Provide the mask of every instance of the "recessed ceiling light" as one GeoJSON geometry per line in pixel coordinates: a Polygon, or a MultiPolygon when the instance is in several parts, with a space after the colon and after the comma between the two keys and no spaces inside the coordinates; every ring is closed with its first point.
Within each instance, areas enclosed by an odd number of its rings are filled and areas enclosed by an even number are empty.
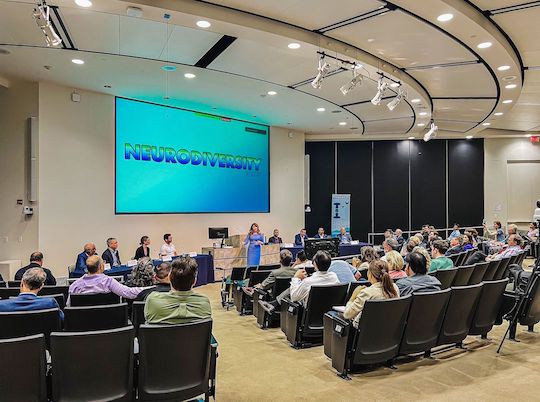
{"type": "Polygon", "coordinates": [[[205,20],[200,20],[196,22],[196,25],[201,28],[209,28],[211,25],[211,23],[205,20]]]}
{"type": "Polygon", "coordinates": [[[503,115],[503,112],[498,112],[494,113],[495,116],[499,116],[503,115]]]}
{"type": "Polygon", "coordinates": [[[375,39],[373,38],[368,38],[367,41],[368,42],[370,43],[375,41],[375,39]]]}
{"type": "Polygon", "coordinates": [[[467,137],[466,135],[466,139],[470,140],[471,139],[474,137],[472,135],[468,135],[467,137]]]}
{"type": "Polygon", "coordinates": [[[340,127],[341,126],[344,126],[348,124],[345,122],[339,122],[340,127]]]}
{"type": "Polygon", "coordinates": [[[425,123],[418,123],[417,126],[420,127],[424,127],[425,125],[425,123]]]}
{"type": "Polygon", "coordinates": [[[449,13],[445,13],[438,16],[437,19],[440,22],[445,22],[449,21],[454,18],[453,14],[449,13]]]}
{"type": "Polygon", "coordinates": [[[509,84],[504,87],[507,89],[513,89],[517,87],[517,85],[515,84],[509,84]]]}
{"type": "Polygon", "coordinates": [[[416,138],[412,136],[407,138],[410,140],[414,140],[416,138]]]}
{"type": "Polygon", "coordinates": [[[489,126],[492,124],[488,122],[486,122],[481,124],[484,126],[489,126]]]}
{"type": "Polygon", "coordinates": [[[421,100],[417,98],[413,99],[412,98],[411,103],[419,103],[421,100]]]}
{"type": "Polygon", "coordinates": [[[505,100],[501,103],[505,104],[509,104],[513,102],[513,100],[505,100]]]}
{"type": "Polygon", "coordinates": [[[320,107],[316,109],[318,112],[324,112],[326,109],[324,107],[320,107]]]}
{"type": "Polygon", "coordinates": [[[292,42],[294,43],[289,43],[288,46],[289,49],[298,49],[302,46],[298,43],[292,42]]]}
{"type": "Polygon", "coordinates": [[[192,73],[186,73],[185,72],[184,77],[188,79],[192,79],[196,77],[196,75],[192,73]]]}
{"type": "Polygon", "coordinates": [[[496,69],[499,71],[505,71],[510,69],[510,66],[508,65],[504,65],[500,66],[496,69]]]}
{"type": "Polygon", "coordinates": [[[79,59],[72,59],[72,61],[71,59],[72,63],[79,65],[83,65],[85,62],[83,60],[79,59]]]}
{"type": "Polygon", "coordinates": [[[492,43],[490,42],[482,42],[477,45],[477,48],[481,49],[485,49],[491,47],[492,45],[492,43]]]}
{"type": "Polygon", "coordinates": [[[419,116],[426,116],[429,114],[426,112],[421,112],[420,111],[419,116]]]}
{"type": "Polygon", "coordinates": [[[161,68],[162,70],[170,72],[171,71],[175,71],[176,69],[176,67],[171,65],[163,65],[161,68]]]}
{"type": "Polygon", "coordinates": [[[399,87],[401,85],[398,83],[392,83],[391,82],[390,87],[395,88],[399,87]]]}
{"type": "Polygon", "coordinates": [[[92,2],[89,0],[75,0],[75,2],[78,6],[82,7],[87,8],[92,6],[92,2]]]}
{"type": "Polygon", "coordinates": [[[270,91],[268,91],[267,94],[271,96],[273,96],[277,94],[277,92],[272,90],[270,91]]]}

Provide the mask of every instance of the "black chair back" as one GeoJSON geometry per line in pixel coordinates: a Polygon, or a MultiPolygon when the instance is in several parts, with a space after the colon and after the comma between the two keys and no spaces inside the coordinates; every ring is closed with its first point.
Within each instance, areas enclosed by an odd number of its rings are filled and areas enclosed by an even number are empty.
{"type": "Polygon", "coordinates": [[[230,277],[231,281],[240,281],[244,279],[244,275],[246,270],[246,267],[234,267],[232,270],[231,275],[230,277]]]}
{"type": "Polygon", "coordinates": [[[38,296],[55,295],[59,294],[63,294],[64,295],[64,299],[67,301],[69,293],[69,286],[45,286],[38,292],[38,296]]]}
{"type": "Polygon", "coordinates": [[[132,324],[135,328],[137,334],[139,326],[145,323],[144,309],[145,305],[145,301],[134,301],[132,305],[132,314],[131,321],[132,319],[132,324]]]}
{"type": "Polygon", "coordinates": [[[488,267],[489,263],[490,262],[484,262],[482,263],[478,263],[474,265],[474,270],[469,280],[469,285],[473,285],[482,282],[488,267]]]}
{"type": "Polygon", "coordinates": [[[44,334],[48,345],[49,336],[51,332],[60,330],[61,325],[58,307],[53,309],[10,312],[0,312],[0,339],[15,338],[39,334],[44,334]]]}
{"type": "Polygon", "coordinates": [[[8,281],[8,287],[11,288],[20,288],[21,282],[21,280],[11,280],[13,281],[8,281]]]}
{"type": "Polygon", "coordinates": [[[0,288],[5,288],[7,284],[6,283],[5,281],[0,281],[0,288]]]}
{"type": "Polygon", "coordinates": [[[120,304],[68,307],[64,309],[65,319],[64,327],[66,331],[76,332],[83,331],[94,331],[105,330],[124,327],[128,325],[127,303],[120,303],[120,304]]]}
{"type": "Polygon", "coordinates": [[[272,290],[272,295],[274,299],[283,292],[290,287],[290,283],[292,278],[278,277],[277,276],[276,280],[273,285],[272,290]]]}
{"type": "Polygon", "coordinates": [[[441,282],[441,289],[446,289],[451,287],[453,283],[459,268],[450,268],[452,269],[437,270],[435,273],[436,278],[441,282]]]}
{"type": "Polygon", "coordinates": [[[247,279],[250,278],[251,272],[255,271],[258,268],[255,266],[249,266],[248,268],[247,266],[244,272],[244,276],[243,279],[247,279]]]}
{"type": "Polygon", "coordinates": [[[451,293],[451,288],[439,291],[413,294],[404,334],[400,344],[399,355],[425,352],[436,346],[438,337],[441,329],[448,301],[451,293]]]}
{"type": "Polygon", "coordinates": [[[483,284],[475,314],[469,332],[470,335],[486,335],[492,328],[495,322],[501,305],[503,300],[503,294],[508,283],[508,278],[507,278],[496,281],[486,281],[483,284]]]}
{"type": "Polygon", "coordinates": [[[524,325],[530,326],[540,322],[540,273],[535,273],[529,279],[530,283],[528,291],[529,296],[524,305],[519,317],[519,324],[524,325]]]}
{"type": "Polygon", "coordinates": [[[453,262],[454,266],[457,267],[457,262],[460,257],[461,253],[455,253],[457,254],[452,254],[448,256],[453,262]]]}
{"type": "Polygon", "coordinates": [[[411,294],[401,298],[381,300],[368,300],[365,304],[353,342],[354,354],[352,358],[352,365],[361,365],[382,363],[392,359],[397,356],[403,335],[412,298],[411,294]]]}
{"type": "Polygon", "coordinates": [[[264,281],[269,275],[272,271],[251,271],[249,278],[249,282],[248,287],[252,287],[264,281]]]}
{"type": "Polygon", "coordinates": [[[348,287],[348,284],[340,284],[342,285],[318,286],[312,286],[309,292],[302,323],[303,331],[304,336],[308,337],[311,335],[321,337],[323,328],[323,317],[325,313],[332,310],[332,306],[340,305],[344,305],[348,287]]]}
{"type": "Polygon", "coordinates": [[[210,348],[212,325],[212,319],[207,319],[179,325],[141,325],[139,329],[139,355],[138,388],[140,401],[171,400],[188,400],[209,391],[210,348]],[[167,359],[163,359],[163,351],[166,351],[167,359]]]}
{"type": "Polygon", "coordinates": [[[466,259],[467,255],[467,251],[466,251],[459,253],[456,261],[454,265],[454,266],[458,267],[463,265],[466,259]]]}
{"type": "Polygon", "coordinates": [[[484,276],[482,280],[485,281],[493,281],[496,274],[501,261],[499,260],[491,260],[493,261],[489,261],[487,269],[484,276]]]}
{"type": "Polygon", "coordinates": [[[312,275],[315,271],[314,267],[312,266],[310,267],[304,267],[303,269],[305,270],[308,275],[312,275]]]}
{"type": "Polygon", "coordinates": [[[257,269],[258,270],[272,270],[277,269],[281,267],[281,264],[271,264],[267,265],[259,265],[257,269]]]}
{"type": "Polygon", "coordinates": [[[134,328],[130,326],[122,328],[102,331],[80,332],[55,332],[51,334],[52,382],[52,393],[54,402],[71,401],[131,401],[133,393],[134,343],[134,328]]]}
{"type": "Polygon", "coordinates": [[[528,254],[528,251],[522,251],[524,252],[520,253],[520,257],[519,258],[516,262],[519,266],[522,266],[524,260],[528,254]]]}
{"type": "Polygon", "coordinates": [[[475,313],[477,304],[482,288],[482,284],[460,287],[452,287],[451,293],[443,323],[438,339],[437,345],[456,343],[460,343],[464,340],[468,333],[475,313]]]}
{"type": "Polygon", "coordinates": [[[4,363],[0,365],[0,399],[4,401],[47,401],[46,372],[47,367],[46,360],[46,354],[45,339],[43,334],[13,339],[0,340],[0,354],[4,363]]]}
{"type": "Polygon", "coordinates": [[[508,276],[507,273],[507,269],[509,266],[511,257],[505,257],[507,258],[502,258],[495,274],[493,280],[499,280],[504,278],[508,276]]]}
{"type": "Polygon", "coordinates": [[[44,298],[54,298],[56,301],[60,309],[63,310],[65,309],[66,299],[64,298],[64,294],[50,294],[52,295],[47,295],[39,296],[37,297],[44,298]]]}
{"type": "Polygon", "coordinates": [[[369,286],[372,284],[368,281],[363,280],[359,281],[350,282],[345,300],[345,302],[346,304],[348,300],[349,301],[352,296],[353,293],[358,286],[369,286]]]}
{"type": "Polygon", "coordinates": [[[452,284],[453,287],[460,286],[467,286],[472,275],[474,271],[475,267],[474,265],[470,265],[468,266],[460,266],[457,270],[457,271],[456,275],[452,284]]]}
{"type": "Polygon", "coordinates": [[[19,295],[20,291],[20,289],[18,288],[0,288],[0,299],[8,299],[11,297],[15,297],[19,295]]]}
{"type": "Polygon", "coordinates": [[[120,296],[113,293],[94,293],[90,294],[70,294],[70,306],[88,306],[105,305],[116,304],[120,303],[120,296]]]}
{"type": "Polygon", "coordinates": [[[514,255],[510,257],[509,265],[511,265],[516,264],[516,263],[518,260],[521,254],[521,252],[518,252],[520,253],[514,255]]]}

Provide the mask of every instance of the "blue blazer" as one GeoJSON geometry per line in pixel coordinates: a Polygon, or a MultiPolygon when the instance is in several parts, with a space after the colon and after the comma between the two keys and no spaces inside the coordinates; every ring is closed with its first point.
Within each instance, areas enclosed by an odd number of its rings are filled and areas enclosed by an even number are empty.
{"type": "MultiPolygon", "coordinates": [[[[295,237],[295,245],[298,246],[302,246],[302,241],[301,236],[300,234],[296,234],[295,237]]],[[[304,241],[308,239],[308,235],[304,236],[304,241]]]]}
{"type": "MultiPolygon", "coordinates": [[[[0,312],[7,312],[28,311],[33,310],[43,310],[55,308],[59,308],[58,304],[54,298],[46,297],[39,297],[32,293],[24,293],[14,298],[6,299],[0,301],[0,312]]],[[[62,310],[59,310],[60,319],[63,320],[64,316],[62,310]]]]}
{"type": "Polygon", "coordinates": [[[88,255],[84,251],[78,255],[75,267],[75,269],[72,274],[73,274],[73,276],[77,277],[81,276],[85,274],[87,269],[86,262],[88,255]]]}

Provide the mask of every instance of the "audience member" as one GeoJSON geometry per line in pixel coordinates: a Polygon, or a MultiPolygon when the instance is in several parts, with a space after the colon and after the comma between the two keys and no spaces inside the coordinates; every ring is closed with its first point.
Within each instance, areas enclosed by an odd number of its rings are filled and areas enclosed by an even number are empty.
{"type": "Polygon", "coordinates": [[[102,259],[96,255],[91,255],[86,261],[87,269],[88,273],[83,276],[70,285],[69,290],[69,294],[82,294],[105,293],[113,293],[127,299],[135,299],[140,292],[147,288],[143,287],[129,287],[122,284],[113,278],[104,274],[104,264],[102,259]]]}
{"type": "Polygon", "coordinates": [[[517,254],[522,251],[521,246],[523,242],[522,237],[517,234],[511,234],[508,238],[508,246],[498,253],[496,254],[489,255],[486,257],[486,261],[499,260],[503,258],[511,257],[517,254]]]}
{"type": "Polygon", "coordinates": [[[448,238],[448,240],[450,240],[461,235],[459,224],[455,223],[453,227],[453,231],[451,233],[448,238]]]}
{"type": "Polygon", "coordinates": [[[196,261],[190,257],[181,257],[174,260],[171,265],[170,280],[172,289],[168,292],[153,292],[147,297],[144,312],[146,322],[150,324],[179,324],[207,318],[211,318],[211,308],[209,299],[204,295],[194,292],[192,288],[196,282],[197,272],[198,266],[196,261]]]}
{"type": "Polygon", "coordinates": [[[371,262],[378,259],[379,258],[374,248],[370,246],[365,246],[361,248],[360,260],[361,264],[358,268],[359,271],[366,271],[366,276],[365,276],[367,279],[367,270],[371,262]]]}
{"type": "Polygon", "coordinates": [[[345,227],[341,227],[340,229],[340,233],[336,237],[340,240],[340,244],[349,244],[352,242],[352,238],[350,234],[346,231],[345,227]]]}
{"type": "Polygon", "coordinates": [[[154,280],[155,286],[144,290],[140,293],[135,300],[140,301],[146,300],[149,294],[153,292],[167,292],[171,290],[170,278],[169,275],[171,271],[171,264],[167,262],[162,262],[155,270],[154,280]]]}
{"type": "Polygon", "coordinates": [[[345,261],[341,260],[333,260],[327,272],[332,272],[336,274],[340,283],[343,284],[347,284],[361,278],[361,275],[355,267],[345,261]]]}
{"type": "Polygon", "coordinates": [[[271,271],[268,277],[261,283],[255,286],[255,287],[265,290],[271,289],[277,278],[292,278],[296,272],[298,268],[291,266],[292,258],[292,254],[288,249],[283,249],[280,253],[280,268],[271,271]]]}
{"type": "Polygon", "coordinates": [[[325,234],[325,232],[324,228],[320,227],[318,230],[318,233],[313,237],[316,239],[324,239],[329,237],[329,236],[325,234]]]}
{"type": "Polygon", "coordinates": [[[535,242],[538,240],[539,236],[539,231],[538,226],[536,222],[531,222],[529,226],[529,229],[527,233],[527,237],[533,242],[535,242]]]}
{"type": "Polygon", "coordinates": [[[433,272],[439,270],[450,269],[454,267],[453,261],[449,258],[445,256],[447,251],[449,247],[447,242],[443,240],[437,240],[432,243],[431,250],[432,259],[430,269],[429,267],[429,272],[433,272]]]}
{"type": "Polygon", "coordinates": [[[401,248],[405,242],[405,240],[403,236],[403,231],[399,228],[398,227],[395,231],[395,238],[398,243],[399,247],[401,248]]]}
{"type": "Polygon", "coordinates": [[[28,270],[32,268],[42,268],[46,275],[46,279],[45,284],[47,286],[53,286],[57,284],[56,280],[52,273],[49,269],[43,267],[43,257],[44,259],[43,253],[38,251],[32,253],[30,257],[30,264],[24,267],[19,269],[16,273],[14,279],[17,280],[22,280],[23,274],[28,270]]]}
{"type": "Polygon", "coordinates": [[[425,248],[420,246],[416,246],[413,250],[412,252],[414,253],[416,252],[421,254],[425,257],[426,261],[426,267],[429,271],[429,269],[431,265],[431,256],[430,256],[428,251],[425,248]]]}
{"type": "Polygon", "coordinates": [[[297,269],[308,267],[312,267],[313,265],[311,260],[308,260],[304,250],[300,250],[297,254],[297,256],[295,262],[294,261],[293,266],[296,270],[297,269]]]}
{"type": "Polygon", "coordinates": [[[411,237],[407,243],[403,247],[401,252],[402,256],[405,256],[412,252],[413,249],[417,246],[421,244],[421,240],[416,236],[411,236],[411,237]]]}
{"type": "Polygon", "coordinates": [[[94,243],[88,243],[84,245],[84,251],[78,255],[75,267],[73,274],[79,276],[84,275],[87,271],[86,261],[88,257],[96,254],[96,247],[94,243]]]}
{"type": "Polygon", "coordinates": [[[385,240],[390,238],[394,238],[394,235],[392,229],[386,229],[384,233],[384,236],[385,240]]]}
{"type": "Polygon", "coordinates": [[[463,251],[467,251],[472,249],[474,248],[472,234],[464,234],[463,237],[463,242],[462,249],[463,251]]]}
{"type": "Polygon", "coordinates": [[[380,259],[382,260],[386,260],[386,255],[390,252],[396,250],[398,247],[398,242],[393,238],[388,238],[383,241],[383,248],[385,255],[380,259]]]}
{"type": "Polygon", "coordinates": [[[463,237],[461,235],[451,238],[450,243],[450,247],[447,251],[445,255],[448,256],[461,253],[463,250],[462,245],[463,241],[463,237]]]}
{"type": "Polygon", "coordinates": [[[107,238],[107,248],[102,254],[102,259],[112,267],[120,266],[121,264],[118,248],[118,242],[116,238],[107,238]]]}
{"type": "Polygon", "coordinates": [[[501,243],[504,242],[505,236],[504,232],[502,228],[502,225],[500,221],[494,221],[493,224],[493,230],[489,229],[486,224],[483,225],[484,229],[484,235],[488,237],[492,238],[496,241],[501,243]]]}
{"type": "Polygon", "coordinates": [[[302,228],[299,233],[295,235],[295,239],[294,244],[297,246],[302,246],[302,248],[305,244],[305,240],[309,239],[308,238],[307,233],[305,228],[302,228]]]}
{"type": "Polygon", "coordinates": [[[160,249],[160,256],[163,257],[173,257],[178,255],[175,247],[173,243],[172,242],[172,236],[169,232],[163,236],[164,242],[160,249]]]}
{"type": "MultiPolygon", "coordinates": [[[[37,294],[44,286],[47,276],[44,270],[40,267],[32,267],[25,271],[22,277],[20,288],[20,293],[17,297],[4,300],[0,300],[0,311],[3,312],[27,311],[34,310],[44,310],[54,308],[59,308],[57,301],[51,297],[38,297],[37,294]]],[[[63,320],[64,316],[62,311],[59,310],[60,319],[63,320]]]]}
{"type": "Polygon", "coordinates": [[[392,281],[388,272],[387,262],[376,260],[369,263],[368,274],[368,279],[371,284],[369,287],[357,288],[358,291],[354,298],[351,302],[348,302],[343,314],[344,318],[353,320],[353,326],[358,328],[359,321],[366,301],[371,300],[381,300],[399,297],[400,293],[398,287],[392,281]]]}
{"type": "Polygon", "coordinates": [[[150,247],[149,249],[150,242],[150,238],[147,236],[142,236],[140,240],[140,245],[136,250],[134,258],[135,260],[139,260],[141,258],[146,257],[150,257],[150,247]]]}
{"type": "Polygon", "coordinates": [[[440,290],[441,284],[439,280],[433,276],[427,274],[427,267],[426,258],[421,254],[413,251],[408,257],[408,262],[406,270],[408,277],[401,279],[396,283],[400,293],[400,296],[406,296],[412,293],[420,293],[440,290]]]}
{"type": "Polygon", "coordinates": [[[152,286],[154,283],[154,277],[155,273],[152,259],[148,257],[144,257],[138,260],[137,265],[133,266],[131,276],[126,282],[126,285],[130,287],[141,287],[152,286]]]}
{"type": "Polygon", "coordinates": [[[387,271],[391,279],[397,280],[408,276],[403,270],[404,264],[404,260],[402,256],[397,251],[393,250],[385,254],[385,260],[387,264],[387,271]]]}
{"type": "Polygon", "coordinates": [[[274,229],[273,234],[273,236],[268,239],[268,243],[271,244],[279,244],[283,243],[282,239],[283,238],[279,237],[279,231],[278,229],[274,229]]]}

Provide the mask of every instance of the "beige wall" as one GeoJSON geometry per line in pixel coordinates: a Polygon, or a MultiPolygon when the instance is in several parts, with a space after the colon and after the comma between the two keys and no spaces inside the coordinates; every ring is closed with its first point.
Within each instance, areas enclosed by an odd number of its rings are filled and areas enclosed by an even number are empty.
{"type": "MultiPolygon", "coordinates": [[[[509,197],[507,171],[508,161],[540,161],[540,145],[533,145],[528,138],[521,137],[517,138],[491,139],[485,139],[485,185],[484,208],[487,222],[491,223],[494,220],[500,220],[505,226],[509,218],[509,197]]],[[[530,205],[530,217],[532,218],[534,209],[534,205],[530,205]]],[[[524,228],[527,226],[520,223],[520,227],[524,228]]],[[[523,178],[510,178],[515,180],[519,180],[523,178]]]]}
{"type": "Polygon", "coordinates": [[[142,235],[149,235],[152,241],[151,250],[154,255],[162,242],[162,235],[166,232],[172,232],[176,247],[182,251],[200,251],[200,247],[212,245],[212,241],[208,239],[208,226],[229,226],[229,234],[246,233],[252,221],[258,222],[263,232],[270,234],[274,227],[279,227],[285,239],[292,239],[304,222],[303,201],[303,172],[304,134],[296,132],[289,138],[289,131],[272,127],[270,148],[271,158],[270,183],[271,187],[271,212],[267,214],[197,214],[175,215],[114,215],[114,98],[107,95],[81,91],[82,100],[79,104],[70,101],[72,89],[41,82],[39,86],[40,174],[40,222],[39,231],[40,247],[47,255],[47,262],[57,275],[65,275],[67,265],[74,263],[85,242],[96,242],[99,253],[104,250],[106,237],[113,236],[119,239],[122,261],[132,257],[142,235]]]}
{"type": "Polygon", "coordinates": [[[38,207],[27,202],[27,162],[28,132],[27,117],[38,116],[38,83],[20,82],[12,82],[9,88],[0,87],[0,213],[0,260],[13,259],[22,259],[23,263],[27,261],[31,252],[36,250],[38,243],[38,207]],[[22,214],[23,206],[17,205],[17,199],[22,199],[25,205],[30,205],[34,206],[34,216],[26,217],[22,214]]]}

